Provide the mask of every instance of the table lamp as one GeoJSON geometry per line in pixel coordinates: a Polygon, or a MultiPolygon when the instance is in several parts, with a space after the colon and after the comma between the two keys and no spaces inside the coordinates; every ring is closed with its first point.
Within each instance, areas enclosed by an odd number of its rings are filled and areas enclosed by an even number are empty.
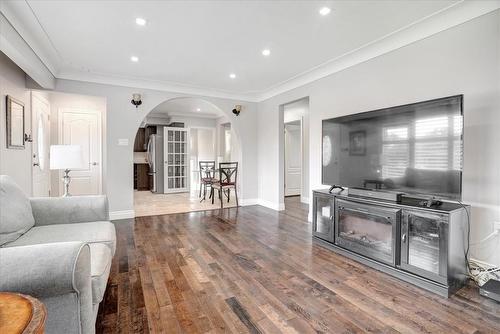
{"type": "Polygon", "coordinates": [[[63,182],[64,186],[64,192],[63,197],[67,197],[71,196],[69,192],[69,186],[71,179],[69,175],[70,171],[74,169],[80,169],[85,168],[83,156],[82,149],[80,145],[50,145],[50,170],[64,170],[63,182]]]}

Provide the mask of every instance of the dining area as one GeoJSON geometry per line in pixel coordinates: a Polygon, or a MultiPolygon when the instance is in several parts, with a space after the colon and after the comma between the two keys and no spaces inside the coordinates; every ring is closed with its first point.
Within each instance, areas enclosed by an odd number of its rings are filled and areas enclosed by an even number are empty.
{"type": "Polygon", "coordinates": [[[217,195],[217,200],[220,204],[220,209],[224,208],[224,202],[230,203],[231,199],[231,193],[233,193],[237,207],[238,205],[237,183],[238,171],[238,162],[219,162],[217,166],[215,161],[199,161],[199,192],[200,202],[210,201],[213,206],[217,195]]]}
{"type": "Polygon", "coordinates": [[[214,160],[201,160],[193,162],[190,166],[190,174],[189,191],[174,193],[153,193],[150,191],[134,191],[134,208],[136,217],[141,217],[182,213],[210,210],[233,208],[239,206],[238,196],[240,172],[240,166],[239,162],[232,161],[226,162],[217,162],[214,160]]]}

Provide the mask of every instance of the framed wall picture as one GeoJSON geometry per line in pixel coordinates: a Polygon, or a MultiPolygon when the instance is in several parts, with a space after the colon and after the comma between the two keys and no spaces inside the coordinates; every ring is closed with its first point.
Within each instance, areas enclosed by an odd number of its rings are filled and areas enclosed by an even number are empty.
{"type": "Polygon", "coordinates": [[[6,101],[6,120],[7,148],[16,149],[25,149],[25,110],[24,103],[8,95],[7,94],[6,101]]]}
{"type": "Polygon", "coordinates": [[[362,130],[360,131],[353,131],[349,133],[349,155],[354,156],[362,156],[366,155],[366,131],[362,130]]]}

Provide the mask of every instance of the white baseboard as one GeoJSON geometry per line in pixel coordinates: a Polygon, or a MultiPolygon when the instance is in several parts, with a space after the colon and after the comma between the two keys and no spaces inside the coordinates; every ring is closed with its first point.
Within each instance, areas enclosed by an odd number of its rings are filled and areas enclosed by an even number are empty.
{"type": "Polygon", "coordinates": [[[259,205],[272,209],[277,211],[281,211],[285,209],[285,204],[283,203],[277,203],[261,199],[259,199],[258,202],[259,205]]]}
{"type": "Polygon", "coordinates": [[[111,220],[115,220],[126,219],[135,218],[135,211],[133,210],[125,210],[121,211],[114,211],[109,213],[110,219],[111,220]]]}
{"type": "Polygon", "coordinates": [[[301,196],[301,202],[307,204],[311,203],[310,202],[310,201],[309,197],[307,197],[301,196]]]}
{"type": "Polygon", "coordinates": [[[259,200],[256,198],[252,199],[243,199],[239,202],[240,206],[244,206],[257,205],[259,204],[259,200]]]}

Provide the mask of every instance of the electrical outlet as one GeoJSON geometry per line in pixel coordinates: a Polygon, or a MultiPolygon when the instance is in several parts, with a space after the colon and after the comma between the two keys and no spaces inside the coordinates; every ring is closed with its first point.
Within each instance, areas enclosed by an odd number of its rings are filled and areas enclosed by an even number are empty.
{"type": "Polygon", "coordinates": [[[494,224],[494,230],[496,231],[500,231],[500,221],[495,221],[494,224]]]}

